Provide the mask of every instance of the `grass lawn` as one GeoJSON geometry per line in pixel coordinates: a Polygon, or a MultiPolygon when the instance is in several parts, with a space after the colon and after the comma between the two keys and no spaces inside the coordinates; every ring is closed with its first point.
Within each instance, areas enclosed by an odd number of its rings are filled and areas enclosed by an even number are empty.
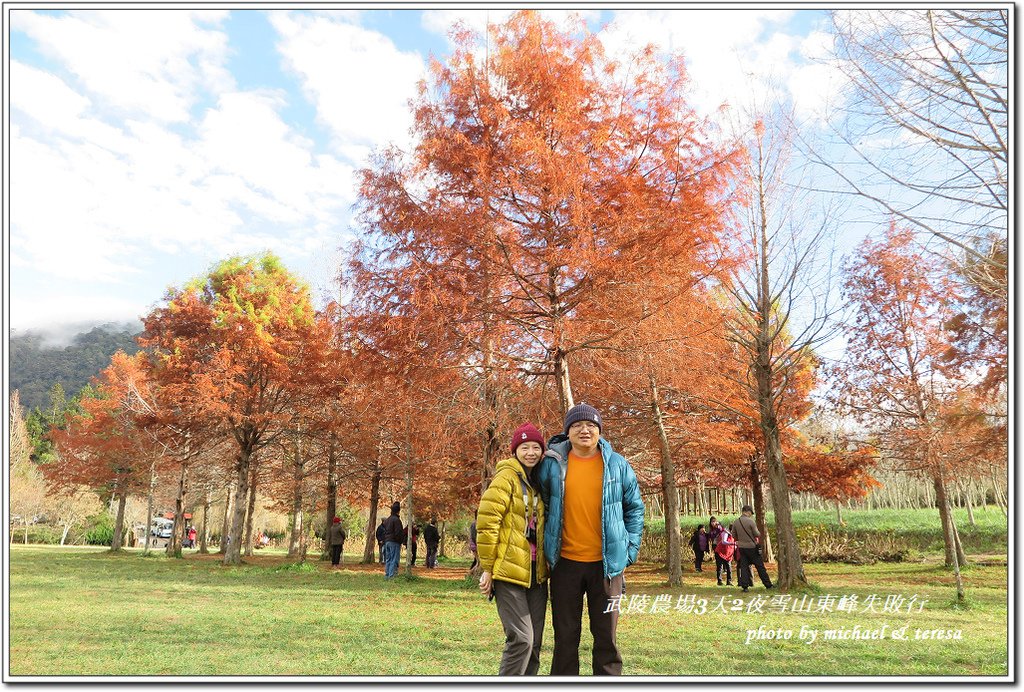
{"type": "MultiPolygon", "coordinates": [[[[281,553],[261,552],[240,567],[223,568],[215,557],[188,553],[182,560],[129,552],[114,556],[104,549],[13,545],[10,550],[10,675],[491,675],[496,672],[504,639],[495,609],[464,576],[469,561],[455,560],[429,572],[417,566],[414,579],[384,582],[380,566],[347,565],[336,571],[324,562],[290,565],[281,553]]],[[[683,588],[668,589],[658,565],[641,563],[627,570],[627,599],[623,604],[617,638],[628,675],[1007,675],[1007,567],[974,565],[964,572],[971,607],[952,608],[953,575],[933,561],[864,566],[808,565],[806,571],[815,588],[808,594],[790,594],[786,613],[760,585],[749,592],[714,585],[713,567],[700,574],[685,573],[683,588]],[[887,625],[885,640],[824,640],[824,630],[879,629],[887,625]],[[889,595],[918,599],[898,612],[871,612],[870,596],[878,596],[877,611],[889,595]],[[915,629],[960,630],[959,640],[914,639],[915,629]],[[793,632],[790,640],[746,640],[760,627],[793,632]],[[839,612],[835,608],[841,597],[857,596],[855,612],[839,612]],[[798,640],[801,627],[820,631],[814,644],[798,640]],[[907,626],[908,640],[892,640],[892,629],[907,626]],[[689,596],[704,613],[684,612],[689,596]],[[652,604],[668,603],[668,612],[650,612],[652,604]],[[812,612],[791,612],[794,599],[812,612]],[[820,606],[831,605],[833,612],[813,612],[820,606]],[[762,613],[752,612],[760,596],[762,613]]],[[[541,672],[550,666],[553,635],[548,621],[542,653],[541,672]]],[[[589,633],[584,625],[582,672],[589,675],[589,633]]]]}

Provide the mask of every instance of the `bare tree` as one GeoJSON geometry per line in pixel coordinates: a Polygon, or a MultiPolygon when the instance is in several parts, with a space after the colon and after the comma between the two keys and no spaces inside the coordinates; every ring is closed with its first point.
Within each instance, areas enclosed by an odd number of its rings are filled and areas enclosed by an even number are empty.
{"type": "Polygon", "coordinates": [[[852,192],[879,206],[885,215],[955,246],[966,258],[996,270],[1006,270],[1006,256],[992,249],[1006,238],[1008,215],[1008,9],[888,9],[832,11],[835,63],[850,83],[844,126],[836,131],[850,157],[843,161],[813,153],[812,157],[838,175],[852,192]]]}
{"type": "Polygon", "coordinates": [[[790,156],[793,151],[792,119],[777,111],[766,120],[758,119],[751,134],[746,212],[741,224],[741,244],[749,259],[735,270],[728,287],[734,308],[731,312],[729,331],[745,370],[744,385],[754,406],[754,422],[760,430],[776,525],[779,586],[784,589],[806,583],[798,542],[792,521],[790,495],[780,434],[786,425],[787,398],[797,377],[814,366],[814,348],[833,336],[830,281],[832,273],[826,246],[831,231],[828,209],[816,218],[802,204],[805,198],[794,193],[799,185],[790,179],[790,156]]]}

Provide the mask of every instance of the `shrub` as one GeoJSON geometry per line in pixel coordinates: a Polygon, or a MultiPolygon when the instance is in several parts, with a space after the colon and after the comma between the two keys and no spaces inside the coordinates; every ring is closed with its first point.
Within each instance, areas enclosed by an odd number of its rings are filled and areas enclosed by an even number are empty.
{"type": "Polygon", "coordinates": [[[87,519],[87,527],[84,536],[85,543],[89,545],[104,545],[109,546],[113,544],[114,523],[112,517],[106,512],[101,513],[87,519]]]}

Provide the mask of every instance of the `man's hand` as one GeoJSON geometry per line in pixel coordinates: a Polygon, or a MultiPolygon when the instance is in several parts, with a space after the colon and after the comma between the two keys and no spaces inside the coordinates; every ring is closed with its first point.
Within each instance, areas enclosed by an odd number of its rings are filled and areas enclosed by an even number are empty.
{"type": "Polygon", "coordinates": [[[481,593],[486,596],[489,596],[492,586],[492,580],[490,572],[484,571],[481,576],[479,586],[481,593]]]}

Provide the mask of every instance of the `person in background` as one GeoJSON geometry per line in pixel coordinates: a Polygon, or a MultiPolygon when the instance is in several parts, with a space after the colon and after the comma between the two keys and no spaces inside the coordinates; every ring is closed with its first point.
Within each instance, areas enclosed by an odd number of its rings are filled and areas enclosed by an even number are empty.
{"type": "Polygon", "coordinates": [[[709,528],[708,533],[710,550],[714,554],[716,565],[716,569],[717,585],[722,585],[722,574],[725,573],[727,581],[726,585],[732,586],[731,550],[729,551],[730,559],[723,559],[717,549],[723,532],[728,533],[715,516],[711,515],[709,522],[709,528]]]}
{"type": "Polygon", "coordinates": [[[340,517],[335,516],[333,520],[331,528],[329,530],[329,542],[331,553],[331,558],[332,566],[338,566],[343,552],[343,548],[347,535],[345,530],[341,523],[340,517]]]}
{"type": "Polygon", "coordinates": [[[479,583],[481,592],[489,596],[493,593],[505,635],[505,643],[498,675],[536,675],[538,671],[547,603],[547,570],[543,549],[544,507],[532,473],[544,452],[543,435],[531,423],[525,423],[514,431],[511,442],[512,457],[497,462],[494,476],[481,499],[477,515],[477,544],[482,572],[479,583]]]}
{"type": "Polygon", "coordinates": [[[738,583],[745,593],[752,584],[751,564],[755,567],[763,584],[766,589],[772,589],[773,585],[764,564],[760,550],[760,533],[753,518],[753,508],[749,505],[744,505],[741,509],[741,514],[730,528],[732,533],[735,537],[739,555],[739,566],[738,583]]]}
{"type": "Polygon", "coordinates": [[[386,518],[382,518],[380,524],[376,530],[375,535],[378,546],[380,564],[384,563],[385,526],[386,518]]]}
{"type": "Polygon", "coordinates": [[[424,527],[423,535],[427,549],[426,562],[427,568],[431,569],[436,568],[438,547],[440,539],[440,535],[436,526],[436,519],[432,518],[429,524],[424,527]]]}
{"type": "Polygon", "coordinates": [[[197,531],[194,526],[190,526],[187,533],[190,548],[196,548],[195,544],[197,536],[197,531]]]}
{"type": "Polygon", "coordinates": [[[396,500],[391,507],[391,515],[386,519],[384,524],[385,530],[384,534],[385,578],[390,579],[397,574],[402,541],[405,531],[399,516],[400,508],[400,503],[396,500]]]}
{"type": "Polygon", "coordinates": [[[689,543],[693,550],[694,556],[695,571],[702,572],[702,566],[705,556],[708,551],[708,535],[702,523],[696,527],[690,539],[689,543]]]}

